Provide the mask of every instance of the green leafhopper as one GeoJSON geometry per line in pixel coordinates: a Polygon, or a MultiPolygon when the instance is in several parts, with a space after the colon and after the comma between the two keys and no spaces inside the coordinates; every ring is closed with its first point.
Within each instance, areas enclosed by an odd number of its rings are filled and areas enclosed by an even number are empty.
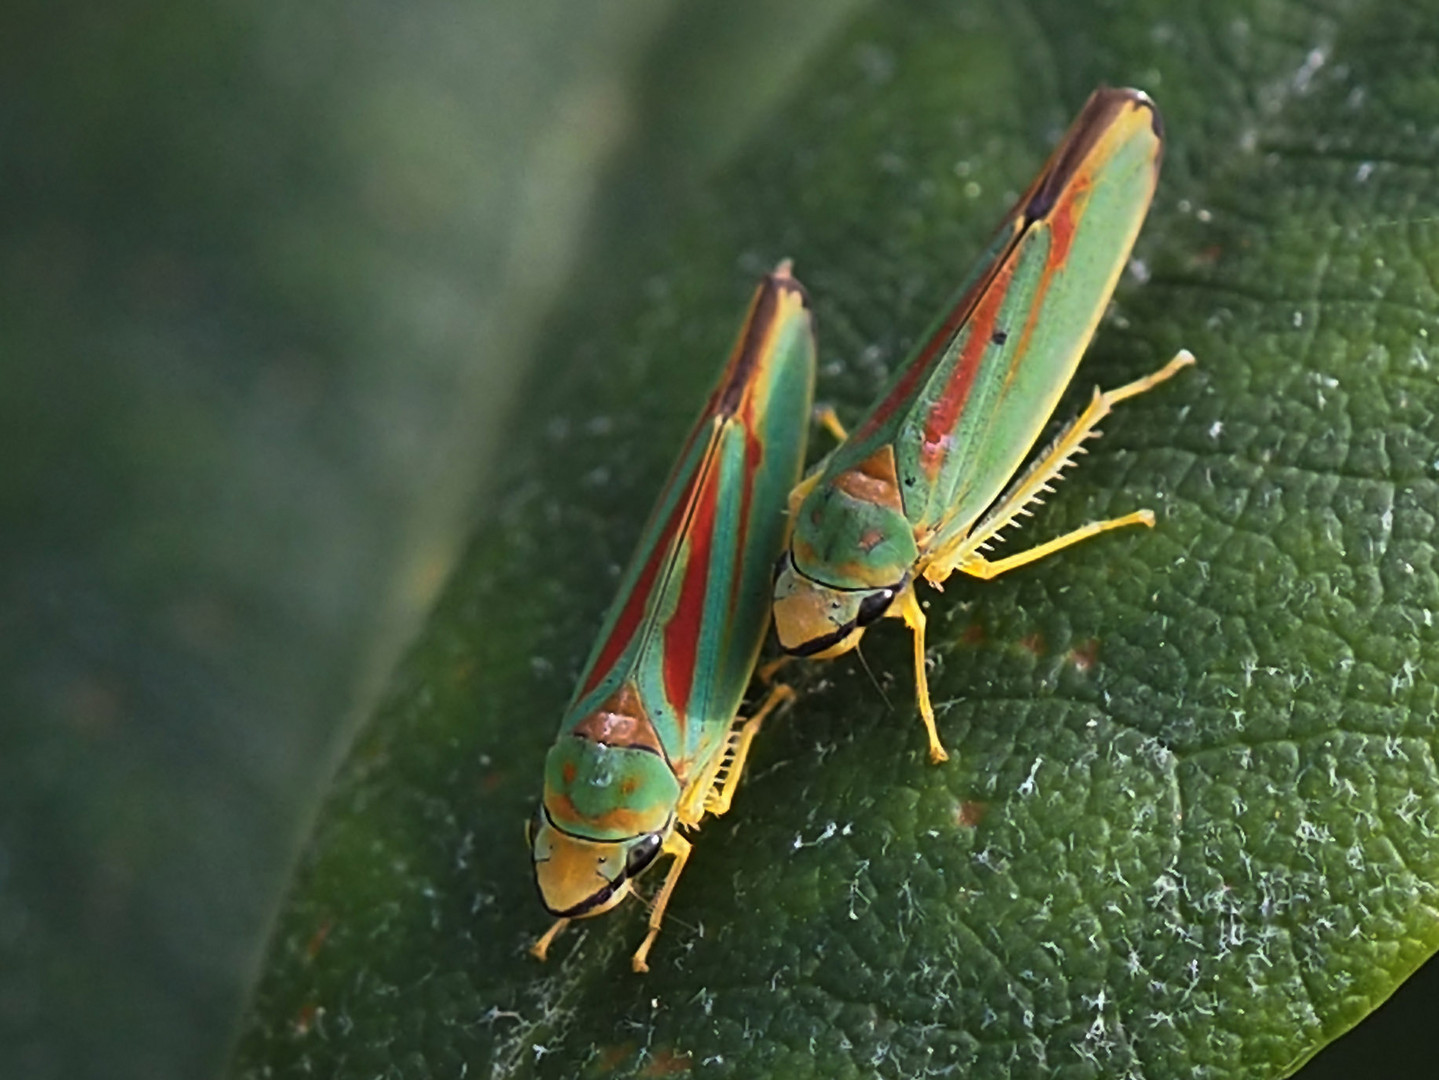
{"type": "Polygon", "coordinates": [[[937,733],[925,672],[925,618],[914,589],[921,577],[937,588],[955,571],[987,580],[1101,532],[1127,525],[1154,525],[1148,509],[1089,524],[1031,549],[992,561],[983,552],[1041,497],[1077,455],[1115,403],[1151,388],[1194,360],[1183,351],[1161,370],[1111,392],[1096,391],[1090,405],[1016,478],[1069,382],[1118,282],[1153,196],[1162,152],[1162,126],[1155,105],[1138,90],[1102,89],[1093,94],[1031,186],[1010,212],[960,291],[959,300],[941,317],[856,428],[792,494],[793,535],[777,570],[773,594],[776,629],[782,648],[791,656],[832,657],[854,648],[867,625],[886,615],[902,618],[913,632],[917,698],[933,761],[948,758],[937,733]]]}
{"type": "Polygon", "coordinates": [[[753,737],[767,714],[791,694],[779,685],[751,718],[737,716],[771,617],[767,589],[787,531],[786,498],[801,474],[813,392],[815,353],[812,318],[806,296],[785,262],[762,281],[733,351],[659,496],[546,759],[543,797],[530,830],[534,870],[543,904],[558,919],[532,950],[541,958],[568,921],[609,911],[629,893],[636,878],[664,853],[674,858],[651,908],[648,933],[632,959],[641,972],[692,845],[678,830],[727,811],[753,737]]]}

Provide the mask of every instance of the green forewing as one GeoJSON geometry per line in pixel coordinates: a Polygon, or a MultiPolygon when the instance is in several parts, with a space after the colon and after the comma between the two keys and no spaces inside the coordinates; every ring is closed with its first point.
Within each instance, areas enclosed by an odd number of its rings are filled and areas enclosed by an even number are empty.
{"type": "Polygon", "coordinates": [[[738,709],[768,624],[768,588],[773,564],[784,543],[786,499],[802,465],[813,386],[815,355],[810,310],[800,285],[783,270],[767,277],[754,298],[746,324],[717,386],[686,442],[647,524],[561,726],[562,733],[576,726],[624,681],[632,682],[670,760],[703,757],[720,739],[738,709]]]}
{"type": "Polygon", "coordinates": [[[1153,195],[1161,148],[1157,117],[1147,99],[1132,90],[1102,90],[1092,96],[1036,181],[1007,217],[954,308],[941,317],[923,344],[897,372],[888,389],[826,466],[832,476],[863,460],[885,441],[894,444],[905,515],[919,536],[943,536],[964,531],[998,495],[1033,446],[1068,383],[1118,281],[1153,195]]]}

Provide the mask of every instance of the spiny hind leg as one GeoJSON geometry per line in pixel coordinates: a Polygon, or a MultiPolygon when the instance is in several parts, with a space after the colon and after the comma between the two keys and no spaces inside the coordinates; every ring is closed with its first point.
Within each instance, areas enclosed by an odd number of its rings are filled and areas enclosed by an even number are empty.
{"type": "Polygon", "coordinates": [[[934,554],[927,562],[922,575],[933,584],[940,584],[955,570],[987,580],[1103,532],[1134,525],[1154,526],[1153,511],[1141,510],[1118,518],[1089,523],[1045,543],[999,560],[988,560],[979,552],[999,537],[1000,533],[1030,513],[1029,507],[1040,501],[1043,494],[1054,491],[1051,485],[1083,450],[1082,443],[1098,434],[1097,426],[1116,403],[1149,390],[1195,362],[1193,355],[1184,349],[1158,371],[1109,392],[1096,391],[1088,407],[1065,429],[1007,491],[985,517],[968,532],[934,554]]]}
{"type": "Polygon", "coordinates": [[[738,718],[728,736],[723,758],[704,801],[704,811],[719,816],[729,809],[753,741],[765,719],[779,706],[792,702],[796,695],[792,688],[785,684],[775,684],[754,715],[748,718],[738,718]]]}
{"type": "Polygon", "coordinates": [[[1153,511],[1145,509],[1117,518],[1088,523],[1057,538],[1002,559],[988,560],[975,553],[969,555],[954,568],[963,573],[984,580],[990,580],[1016,568],[1041,559],[1057,551],[1104,532],[1124,527],[1141,525],[1151,527],[1156,523],[1153,511]]]}
{"type": "Polygon", "coordinates": [[[939,739],[927,682],[925,636],[926,618],[919,604],[915,590],[911,585],[899,598],[897,612],[911,631],[913,640],[916,689],[916,697],[929,742],[930,761],[937,764],[948,760],[948,755],[939,739]]]}
{"type": "Polygon", "coordinates": [[[663,919],[663,915],[692,849],[690,842],[676,832],[671,832],[664,842],[661,854],[671,854],[673,858],[664,882],[651,905],[646,936],[632,958],[632,968],[637,973],[648,972],[647,956],[659,932],[663,919]]]}

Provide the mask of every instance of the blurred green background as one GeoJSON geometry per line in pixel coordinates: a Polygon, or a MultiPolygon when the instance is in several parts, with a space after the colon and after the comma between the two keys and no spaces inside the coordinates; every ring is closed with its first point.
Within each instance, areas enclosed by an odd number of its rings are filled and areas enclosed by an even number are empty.
{"type": "MultiPolygon", "coordinates": [[[[470,533],[485,518],[487,465],[503,453],[514,392],[565,284],[620,238],[663,228],[692,191],[783,98],[805,61],[861,5],[801,0],[717,4],[453,2],[321,3],[18,3],[0,17],[0,419],[0,688],[0,1075],[29,1078],[202,1078],[220,1070],[298,844],[339,755],[470,533]]],[[[1432,1015],[1435,978],[1427,973],[1305,1074],[1346,1076],[1432,1015]]]]}
{"type": "Polygon", "coordinates": [[[642,184],[614,197],[655,228],[667,203],[742,135],[847,5],[751,2],[705,13],[647,2],[157,3],[18,3],[0,17],[0,444],[0,686],[0,1076],[198,1078],[218,1070],[296,846],[339,752],[483,509],[487,462],[502,452],[501,422],[543,316],[570,272],[618,149],[643,162],[642,184]],[[704,42],[705,62],[674,64],[677,49],[704,42]],[[660,99],[643,93],[647,79],[671,87],[660,99]]]}

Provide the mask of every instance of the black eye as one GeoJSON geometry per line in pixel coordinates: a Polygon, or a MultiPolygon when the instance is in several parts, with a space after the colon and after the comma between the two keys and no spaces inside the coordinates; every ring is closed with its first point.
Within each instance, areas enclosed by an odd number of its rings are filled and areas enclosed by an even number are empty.
{"type": "Polygon", "coordinates": [[[659,853],[661,846],[661,836],[657,833],[653,833],[644,837],[629,849],[626,858],[626,876],[632,878],[638,875],[652,863],[659,853]]]}
{"type": "Polygon", "coordinates": [[[866,627],[884,615],[893,600],[895,593],[893,589],[884,589],[869,595],[862,600],[859,606],[855,621],[856,627],[866,627]]]}

